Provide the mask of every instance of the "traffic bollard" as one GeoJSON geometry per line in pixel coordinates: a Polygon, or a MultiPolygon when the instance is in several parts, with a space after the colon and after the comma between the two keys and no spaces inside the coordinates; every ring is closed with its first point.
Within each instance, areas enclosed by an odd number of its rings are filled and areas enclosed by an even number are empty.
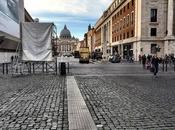
{"type": "Polygon", "coordinates": [[[60,65],[60,74],[62,75],[66,75],[66,63],[65,62],[61,62],[60,65]]]}

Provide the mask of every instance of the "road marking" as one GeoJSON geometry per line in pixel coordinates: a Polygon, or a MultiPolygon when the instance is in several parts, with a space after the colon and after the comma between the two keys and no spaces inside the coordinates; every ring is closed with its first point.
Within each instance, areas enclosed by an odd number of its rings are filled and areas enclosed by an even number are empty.
{"type": "Polygon", "coordinates": [[[97,130],[97,129],[89,111],[81,94],[77,84],[74,77],[72,76],[67,76],[67,88],[68,106],[68,114],[69,126],[69,130],[97,130]]]}

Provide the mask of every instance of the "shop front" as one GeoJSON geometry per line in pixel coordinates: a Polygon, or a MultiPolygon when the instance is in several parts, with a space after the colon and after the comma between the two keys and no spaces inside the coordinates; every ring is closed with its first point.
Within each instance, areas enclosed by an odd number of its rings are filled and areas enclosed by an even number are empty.
{"type": "Polygon", "coordinates": [[[133,57],[133,43],[129,43],[127,44],[123,44],[123,57],[124,59],[128,59],[132,57],[133,57]]]}

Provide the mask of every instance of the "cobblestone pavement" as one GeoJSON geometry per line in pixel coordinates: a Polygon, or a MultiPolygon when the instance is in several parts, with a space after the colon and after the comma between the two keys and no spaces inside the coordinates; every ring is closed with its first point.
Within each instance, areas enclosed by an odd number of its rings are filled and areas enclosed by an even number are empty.
{"type": "MultiPolygon", "coordinates": [[[[71,66],[69,75],[75,76],[81,92],[95,123],[99,130],[113,130],[122,129],[133,130],[137,129],[156,130],[175,130],[175,91],[174,87],[175,81],[175,72],[167,73],[159,73],[158,79],[154,79],[151,73],[147,70],[143,70],[140,64],[105,64],[101,63],[93,64],[80,64],[75,61],[69,66],[71,66]]],[[[24,77],[18,76],[15,77],[0,75],[0,130],[33,130],[37,129],[42,130],[68,130],[69,127],[68,122],[68,115],[67,92],[66,88],[65,77],[63,77],[52,75],[39,75],[23,76],[24,77]]]]}
{"type": "Polygon", "coordinates": [[[139,64],[122,64],[118,63],[120,64],[80,64],[72,65],[70,69],[70,73],[73,75],[94,75],[92,74],[98,75],[115,74],[149,74],[151,73],[147,70],[142,69],[142,66],[139,64]]]}
{"type": "Polygon", "coordinates": [[[175,130],[175,91],[174,87],[175,81],[175,76],[159,76],[158,79],[154,79],[153,77],[148,75],[142,76],[124,76],[126,75],[120,76],[89,76],[83,75],[85,76],[76,76],[77,83],[93,118],[99,130],[115,130],[119,129],[134,130],[138,129],[140,130],[144,129],[149,130],[175,130]]]}
{"type": "MultiPolygon", "coordinates": [[[[152,75],[152,74],[149,70],[141,68],[143,66],[137,63],[133,64],[134,63],[120,63],[116,64],[110,63],[106,63],[108,64],[72,64],[70,67],[70,74],[75,75],[94,75],[92,74],[98,75],[115,74],[115,75],[118,74],[148,74],[152,75]]],[[[158,75],[159,74],[164,75],[168,74],[175,75],[175,71],[173,69],[172,71],[168,70],[167,73],[165,70],[163,73],[161,66],[160,66],[158,75]]]]}
{"type": "Polygon", "coordinates": [[[65,82],[65,78],[53,75],[34,75],[36,76],[13,77],[0,77],[0,105],[1,103],[0,110],[0,130],[33,130],[38,129],[43,130],[41,129],[47,130],[51,129],[52,130],[68,130],[68,111],[66,91],[65,82]]]}

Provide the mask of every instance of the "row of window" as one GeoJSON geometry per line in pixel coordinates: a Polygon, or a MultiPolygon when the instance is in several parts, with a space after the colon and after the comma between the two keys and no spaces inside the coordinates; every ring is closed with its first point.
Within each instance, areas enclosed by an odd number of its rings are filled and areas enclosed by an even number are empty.
{"type": "Polygon", "coordinates": [[[124,33],[119,35],[118,36],[113,38],[112,41],[115,42],[121,40],[128,39],[126,38],[134,37],[134,30],[131,30],[131,32],[124,33]]]}
{"type": "MultiPolygon", "coordinates": [[[[120,34],[119,36],[115,37],[112,39],[113,41],[114,42],[124,39],[132,37],[134,37],[134,32],[132,29],[130,35],[129,32],[125,33],[122,34],[124,35],[120,34]]],[[[157,36],[157,28],[151,28],[150,31],[150,36],[157,36]]]]}
{"type": "Polygon", "coordinates": [[[112,11],[120,4],[121,0],[116,0],[116,1],[111,7],[111,11],[112,11]]]}
{"type": "MultiPolygon", "coordinates": [[[[157,28],[152,28],[150,29],[150,36],[157,36],[157,28]]],[[[125,33],[123,33],[123,39],[125,39],[125,38],[129,38],[130,36],[133,37],[134,36],[134,31],[133,30],[131,31],[131,35],[129,36],[129,32],[127,32],[127,35],[125,33]],[[126,37],[126,36],[128,36],[126,37]]],[[[122,40],[122,36],[120,38],[117,38],[117,42],[118,40],[122,40]]],[[[116,40],[113,40],[113,41],[116,41],[116,40]]],[[[114,38],[114,39],[116,39],[114,38]]]]}
{"type": "Polygon", "coordinates": [[[70,45],[61,45],[57,47],[57,50],[62,51],[71,51],[72,50],[72,46],[70,45]]]}
{"type": "Polygon", "coordinates": [[[112,20],[114,20],[118,17],[122,15],[122,14],[126,12],[126,10],[128,10],[132,7],[130,7],[132,3],[132,6],[134,6],[134,0],[132,0],[131,4],[129,3],[125,6],[118,12],[113,16],[112,20]]]}
{"type": "MultiPolygon", "coordinates": [[[[151,9],[150,20],[152,22],[157,22],[157,9],[151,9]]],[[[125,7],[122,9],[116,14],[112,17],[112,20],[118,19],[116,18],[118,17],[123,14],[121,13],[124,12],[125,12],[125,7]],[[122,10],[123,10],[123,11],[122,12],[122,10]]],[[[128,2],[128,4],[129,4],[129,3],[128,2]]],[[[129,7],[129,6],[128,5],[128,7],[129,7]]]]}
{"type": "Polygon", "coordinates": [[[61,38],[68,39],[72,38],[69,36],[61,36],[61,38]]]}
{"type": "MultiPolygon", "coordinates": [[[[110,8],[110,9],[104,12],[104,17],[106,17],[112,12],[116,9],[123,0],[116,0],[114,4],[113,2],[113,4],[110,8]]],[[[132,0],[132,1],[133,1],[134,0],[132,0]]]]}
{"type": "MultiPolygon", "coordinates": [[[[157,9],[151,9],[150,20],[150,22],[157,22],[157,9]]],[[[113,20],[117,19],[118,16],[119,18],[119,12],[112,17],[112,21],[115,21],[113,20]]],[[[133,22],[134,14],[135,13],[132,13],[131,15],[131,19],[133,22]]],[[[123,14],[121,12],[120,10],[120,14],[123,14]]],[[[128,17],[128,16],[127,15],[127,17],[128,17]]]]}
{"type": "Polygon", "coordinates": [[[130,16],[128,13],[128,15],[119,21],[116,21],[118,22],[114,24],[113,28],[113,32],[112,33],[118,32],[119,31],[123,29],[121,28],[125,29],[123,28],[129,27],[129,25],[134,25],[134,12],[132,12],[130,16]]]}
{"type": "MultiPolygon", "coordinates": [[[[134,12],[132,12],[130,16],[128,13],[128,15],[119,21],[116,22],[113,27],[113,32],[112,33],[118,32],[119,31],[123,29],[121,28],[125,29],[123,28],[130,26],[128,25],[133,25],[134,23],[134,12]]],[[[157,9],[151,9],[151,14],[150,21],[153,22],[157,22],[157,9]]],[[[151,28],[151,36],[156,36],[157,29],[155,28],[151,28]]]]}

